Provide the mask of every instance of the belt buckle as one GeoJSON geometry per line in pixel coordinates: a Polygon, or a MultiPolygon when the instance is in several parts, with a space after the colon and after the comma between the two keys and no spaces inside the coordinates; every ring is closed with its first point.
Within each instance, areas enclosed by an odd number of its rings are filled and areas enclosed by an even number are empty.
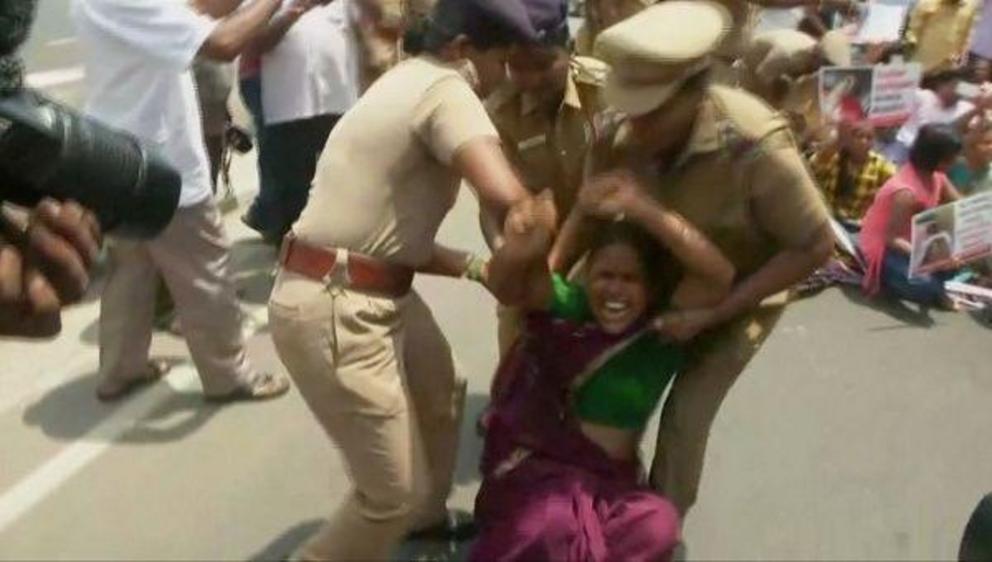
{"type": "Polygon", "coordinates": [[[336,248],[335,262],[329,271],[323,276],[322,281],[327,289],[342,289],[349,288],[352,282],[349,265],[349,250],[342,248],[336,248]]]}

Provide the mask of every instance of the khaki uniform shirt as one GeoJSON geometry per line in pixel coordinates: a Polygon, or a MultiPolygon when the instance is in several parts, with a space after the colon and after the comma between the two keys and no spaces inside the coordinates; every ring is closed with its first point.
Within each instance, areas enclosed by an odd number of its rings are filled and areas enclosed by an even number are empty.
{"type": "Polygon", "coordinates": [[[906,33],[906,40],[917,45],[912,60],[921,63],[924,72],[951,66],[952,59],[965,53],[969,45],[969,41],[980,6],[976,0],[920,0],[912,11],[906,33]]]}
{"type": "Polygon", "coordinates": [[[774,30],[756,35],[747,47],[741,59],[741,86],[776,105],[779,100],[769,99],[773,87],[777,79],[782,78],[790,79],[796,76],[809,73],[817,58],[818,44],[812,37],[792,30],[774,30]]]}
{"type": "Polygon", "coordinates": [[[293,229],[299,238],[314,245],[343,248],[384,259],[393,263],[415,267],[425,264],[431,258],[436,233],[443,219],[455,201],[461,177],[451,166],[453,155],[468,142],[481,137],[497,137],[497,133],[477,96],[463,77],[452,67],[429,57],[416,57],[404,61],[381,78],[336,125],[320,158],[308,204],[293,229]]]}
{"type": "Polygon", "coordinates": [[[684,151],[670,168],[662,170],[651,157],[640,152],[622,119],[612,127],[613,132],[598,140],[593,156],[592,169],[597,172],[623,166],[636,173],[664,206],[681,214],[715,243],[737,268],[738,278],[753,274],[780,250],[804,246],[818,230],[828,223],[828,213],[784,120],[759,100],[744,92],[721,86],[711,86],[706,95],[693,132],[684,151]]]}
{"type": "Polygon", "coordinates": [[[561,220],[565,218],[573,205],[582,182],[586,156],[595,136],[594,130],[595,116],[605,107],[600,93],[608,68],[606,64],[592,58],[576,57],[571,61],[563,102],[554,116],[545,113],[534,98],[507,83],[487,99],[486,106],[500,135],[504,150],[526,186],[536,192],[551,188],[561,220]]]}

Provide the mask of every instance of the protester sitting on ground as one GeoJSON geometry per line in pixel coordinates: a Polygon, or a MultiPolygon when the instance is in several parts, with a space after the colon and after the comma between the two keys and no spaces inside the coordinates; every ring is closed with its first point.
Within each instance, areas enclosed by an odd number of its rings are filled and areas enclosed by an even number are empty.
{"type": "Polygon", "coordinates": [[[898,171],[880,190],[864,218],[860,241],[861,250],[868,266],[863,285],[865,292],[872,296],[883,291],[899,299],[926,305],[953,309],[953,304],[944,291],[943,284],[950,276],[951,270],[945,269],[916,277],[910,277],[911,236],[912,218],[915,214],[954,200],[959,197],[944,172],[954,163],[961,150],[961,143],[954,129],[946,125],[927,125],[922,128],[910,152],[909,162],[898,171]]]}
{"type": "Polygon", "coordinates": [[[976,118],[969,125],[964,137],[963,150],[961,156],[949,170],[947,175],[957,190],[965,196],[988,191],[992,191],[992,122],[982,118],[976,118]]]}
{"type": "Polygon", "coordinates": [[[834,217],[847,227],[857,230],[863,217],[878,191],[896,172],[895,166],[882,155],[872,149],[875,141],[875,128],[868,120],[855,122],[845,121],[839,124],[835,140],[813,155],[810,162],[814,176],[834,217]]]}
{"type": "Polygon", "coordinates": [[[989,108],[992,100],[986,91],[974,103],[961,99],[958,88],[963,76],[962,70],[955,68],[934,73],[925,77],[921,88],[917,91],[912,114],[896,135],[895,141],[885,149],[885,156],[896,165],[903,165],[907,160],[909,149],[913,145],[920,127],[929,124],[951,124],[963,131],[968,123],[981,112],[989,108]]]}
{"type": "Polygon", "coordinates": [[[617,182],[608,174],[592,181],[581,193],[577,208],[598,230],[588,253],[582,282],[574,283],[547,268],[551,235],[539,203],[515,208],[506,222],[507,241],[490,262],[489,284],[501,301],[530,310],[522,337],[499,367],[488,424],[482,469],[484,480],[475,509],[481,532],[468,559],[478,561],[646,562],[667,559],[679,539],[678,515],[671,503],[639,482],[638,441],[660,398],[683,361],[682,345],[663,341],[651,325],[653,316],[666,310],[691,310],[715,305],[728,295],[735,271],[728,259],[689,222],[660,205],[632,181],[617,182]]]}

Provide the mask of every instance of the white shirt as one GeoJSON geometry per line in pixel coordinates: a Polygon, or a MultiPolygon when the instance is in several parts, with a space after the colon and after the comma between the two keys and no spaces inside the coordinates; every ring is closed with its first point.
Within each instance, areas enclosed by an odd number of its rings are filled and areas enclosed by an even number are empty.
{"type": "MultiPolygon", "coordinates": [[[[358,100],[358,65],[355,40],[351,25],[347,0],[336,0],[328,5],[315,7],[303,15],[287,32],[277,46],[263,56],[261,69],[263,112],[266,124],[274,124],[331,114],[342,115],[358,100]]],[[[288,7],[290,0],[284,0],[283,9],[288,7]]]]}
{"type": "Polygon", "coordinates": [[[909,119],[899,131],[896,138],[898,142],[908,147],[914,143],[921,127],[928,124],[950,124],[972,109],[974,105],[961,99],[951,107],[945,107],[934,92],[924,89],[918,89],[916,95],[915,108],[909,119]]]}
{"type": "Polygon", "coordinates": [[[183,182],[179,205],[187,208],[211,197],[209,166],[203,142],[200,116],[191,67],[194,58],[215,27],[216,22],[193,11],[184,0],[73,0],[72,13],[79,40],[84,47],[88,94],[85,113],[111,126],[133,134],[164,156],[181,174],[183,182]]]}

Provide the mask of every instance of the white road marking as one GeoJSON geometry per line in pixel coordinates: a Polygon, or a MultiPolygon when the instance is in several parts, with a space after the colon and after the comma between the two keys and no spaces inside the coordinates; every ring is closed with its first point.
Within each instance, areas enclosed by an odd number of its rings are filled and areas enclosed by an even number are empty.
{"type": "Polygon", "coordinates": [[[63,38],[49,41],[45,43],[45,47],[57,48],[70,46],[74,45],[79,41],[73,37],[67,37],[63,38]]]}
{"type": "MultiPolygon", "coordinates": [[[[76,378],[95,371],[98,366],[98,351],[88,349],[81,352],[68,363],[61,366],[58,371],[52,371],[33,377],[27,377],[33,383],[13,388],[8,392],[0,394],[0,415],[29,402],[32,398],[46,394],[51,391],[70,382],[76,378]]],[[[254,335],[267,324],[267,310],[265,306],[254,305],[243,307],[244,315],[244,335],[247,340],[254,335]]]]}
{"type": "Polygon", "coordinates": [[[175,394],[194,391],[200,387],[199,379],[193,366],[185,365],[175,369],[165,380],[167,384],[156,385],[125,402],[110,416],[81,438],[65,448],[37,469],[10,488],[0,498],[0,533],[52,494],[71,478],[116,443],[121,436],[135,426],[137,422],[152,413],[160,404],[175,394]]]}
{"type": "MultiPolygon", "coordinates": [[[[202,388],[194,365],[186,364],[175,368],[164,380],[165,384],[157,384],[125,402],[106,419],[0,495],[0,533],[48,497],[117,442],[120,437],[149,415],[162,403],[178,393],[197,392],[202,388]]],[[[75,369],[47,377],[27,393],[20,394],[15,403],[7,402],[4,406],[20,404],[27,396],[60,386],[79,373],[79,369],[75,369]]],[[[263,306],[253,306],[244,310],[246,337],[252,336],[267,323],[267,308],[263,306]]],[[[72,365],[84,366],[93,361],[92,356],[72,365]]]]}
{"type": "Polygon", "coordinates": [[[27,75],[26,81],[29,86],[39,89],[45,89],[58,87],[67,85],[82,81],[85,77],[85,72],[83,66],[74,66],[65,68],[31,73],[27,75]]]}

